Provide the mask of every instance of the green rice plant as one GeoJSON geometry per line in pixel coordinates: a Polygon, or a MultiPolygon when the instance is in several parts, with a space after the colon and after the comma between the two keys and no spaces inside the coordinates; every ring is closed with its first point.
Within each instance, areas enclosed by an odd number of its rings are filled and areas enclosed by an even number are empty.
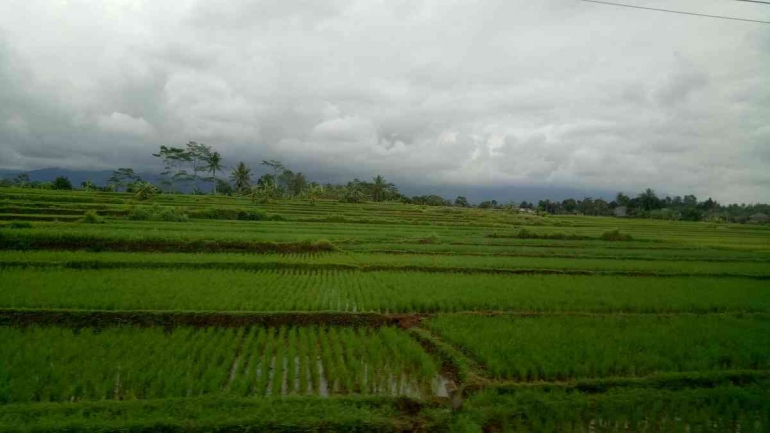
{"type": "Polygon", "coordinates": [[[440,429],[443,424],[442,418],[424,417],[403,409],[420,405],[417,401],[409,401],[409,405],[404,404],[405,399],[354,396],[323,399],[312,397],[289,397],[276,399],[238,398],[227,396],[208,396],[203,398],[165,399],[142,401],[89,401],[85,402],[0,405],[0,431],[31,432],[81,433],[99,431],[153,431],[197,433],[217,431],[248,431],[271,432],[304,431],[356,431],[389,432],[419,429],[428,424],[440,429]]]}
{"type": "Polygon", "coordinates": [[[469,315],[444,315],[427,321],[430,328],[483,364],[493,377],[521,381],[562,381],[572,379],[626,376],[645,376],[660,372],[697,372],[726,370],[767,369],[770,364],[770,318],[763,315],[751,316],[708,315],[658,316],[639,315],[518,317],[469,315]]]}
{"type": "Polygon", "coordinates": [[[770,311],[770,294],[765,280],[739,278],[598,276],[562,275],[509,275],[386,271],[365,272],[328,270],[266,269],[254,271],[195,269],[146,269],[139,272],[129,269],[74,270],[70,269],[0,268],[0,308],[59,308],[125,310],[299,311],[448,312],[496,310],[518,311],[650,312],[725,312],[734,311],[757,312],[770,311]]]}
{"type": "Polygon", "coordinates": [[[276,344],[276,337],[277,329],[268,329],[266,341],[263,347],[264,347],[260,355],[261,362],[257,371],[257,375],[258,379],[253,392],[257,395],[267,395],[268,391],[269,377],[271,369],[271,362],[273,359],[276,344]]]}
{"type": "Polygon", "coordinates": [[[400,254],[333,252],[242,254],[129,253],[73,251],[0,251],[0,266],[63,267],[77,269],[177,269],[202,268],[220,270],[292,269],[343,269],[373,271],[411,271],[485,273],[578,273],[603,275],[656,276],[761,276],[770,276],[770,261],[757,259],[698,260],[694,259],[678,260],[668,256],[641,259],[627,258],[591,258],[527,257],[418,254],[414,253],[400,254]]]}
{"type": "Polygon", "coordinates": [[[297,328],[293,328],[288,331],[288,338],[286,360],[287,358],[286,379],[286,384],[284,394],[296,392],[299,385],[299,356],[297,352],[297,328]]]}
{"type": "Polygon", "coordinates": [[[257,330],[253,330],[252,334],[257,334],[255,340],[247,342],[243,352],[249,351],[248,362],[244,367],[244,374],[240,377],[236,378],[234,387],[240,390],[237,395],[244,396],[251,396],[258,392],[260,382],[265,371],[262,366],[262,360],[267,347],[270,330],[265,328],[260,328],[257,330]]]}
{"type": "MultiPolygon", "coordinates": [[[[291,327],[248,329],[242,328],[176,328],[169,332],[159,328],[115,328],[74,330],[54,327],[13,328],[0,326],[0,336],[4,344],[0,348],[0,403],[56,402],[112,399],[122,400],[174,398],[224,394],[242,397],[304,393],[321,394],[322,377],[315,377],[312,389],[299,371],[310,373],[313,369],[325,372],[329,393],[365,393],[363,369],[395,377],[408,373],[415,381],[428,384],[437,369],[420,370],[429,356],[410,349],[414,342],[402,332],[389,328],[388,334],[392,344],[405,349],[403,353],[395,349],[391,357],[395,360],[384,367],[382,362],[369,358],[370,346],[382,345],[381,331],[335,328],[291,327]],[[324,353],[320,369],[314,356],[294,358],[301,341],[313,346],[319,345],[324,353]]],[[[302,350],[311,354],[313,349],[308,347],[302,350]]]]}
{"type": "Polygon", "coordinates": [[[311,364],[309,343],[310,345],[306,327],[296,329],[296,342],[297,346],[296,351],[296,356],[298,357],[297,368],[298,376],[297,393],[300,395],[305,395],[312,391],[311,370],[313,367],[311,364]]]}
{"type": "Polygon", "coordinates": [[[556,390],[545,392],[534,390],[524,390],[511,394],[500,395],[492,391],[482,392],[465,401],[462,410],[454,421],[466,424],[466,429],[474,426],[478,428],[494,426],[499,431],[545,432],[562,431],[579,432],[600,431],[621,433],[631,431],[676,432],[709,431],[734,431],[765,432],[770,424],[770,395],[766,384],[742,387],[722,386],[711,388],[676,390],[654,389],[614,389],[605,393],[589,394],[556,390]]]}
{"type": "Polygon", "coordinates": [[[311,376],[311,384],[310,388],[318,394],[322,394],[322,382],[323,378],[322,359],[322,352],[320,349],[320,343],[318,337],[317,331],[315,327],[311,327],[307,328],[302,328],[306,331],[308,340],[308,355],[310,364],[311,376]]]}

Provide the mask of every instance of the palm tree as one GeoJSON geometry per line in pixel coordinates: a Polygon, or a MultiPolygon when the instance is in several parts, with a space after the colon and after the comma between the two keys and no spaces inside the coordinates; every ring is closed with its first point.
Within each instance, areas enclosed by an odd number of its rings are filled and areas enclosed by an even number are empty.
{"type": "Polygon", "coordinates": [[[263,160],[262,164],[268,166],[272,168],[274,172],[273,174],[273,178],[275,181],[272,188],[277,189],[278,172],[285,169],[285,167],[280,161],[274,160],[263,160]]]}
{"type": "Polygon", "coordinates": [[[653,209],[657,206],[658,199],[655,193],[652,189],[648,188],[644,192],[639,195],[639,200],[641,203],[643,208],[648,211],[653,209]]]}
{"type": "Polygon", "coordinates": [[[231,181],[233,182],[236,190],[241,193],[250,187],[251,177],[251,169],[247,168],[243,162],[239,162],[236,168],[232,170],[230,177],[231,181]]]}
{"type": "Polygon", "coordinates": [[[207,171],[212,172],[212,177],[214,181],[214,194],[217,195],[216,175],[216,171],[223,172],[222,161],[221,155],[217,152],[213,152],[206,155],[205,160],[207,165],[206,166],[207,171]]]}
{"type": "Polygon", "coordinates": [[[373,180],[372,191],[372,199],[376,202],[382,201],[386,189],[388,185],[385,180],[381,175],[377,175],[373,180]]]}

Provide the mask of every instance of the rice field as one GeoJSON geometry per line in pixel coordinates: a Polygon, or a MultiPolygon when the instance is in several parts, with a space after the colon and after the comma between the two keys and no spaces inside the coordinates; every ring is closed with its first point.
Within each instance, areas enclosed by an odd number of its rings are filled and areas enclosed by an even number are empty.
{"type": "Polygon", "coordinates": [[[160,195],[142,202],[130,194],[0,188],[0,431],[413,431],[494,432],[703,431],[762,432],[770,430],[770,228],[766,226],[524,214],[507,211],[378,203],[349,204],[326,201],[279,200],[257,205],[239,197],[160,195]],[[83,220],[84,212],[95,212],[99,219],[83,220]],[[623,236],[604,236],[616,230],[623,236]]]}
{"type": "Polygon", "coordinates": [[[480,311],[506,311],[663,312],[714,312],[735,311],[758,312],[770,311],[769,281],[737,278],[721,279],[701,277],[682,277],[650,278],[626,276],[522,275],[386,271],[267,269],[254,271],[198,269],[99,269],[17,268],[0,268],[0,308],[40,308],[130,310],[300,311],[380,312],[385,313],[422,313],[480,311]]]}
{"type": "Polygon", "coordinates": [[[151,399],[220,395],[246,397],[263,396],[356,394],[373,395],[416,395],[433,392],[431,387],[438,374],[438,367],[416,342],[394,328],[322,328],[305,326],[272,328],[177,328],[170,332],[163,329],[133,329],[129,327],[105,329],[28,328],[24,329],[0,328],[0,337],[4,343],[0,349],[0,360],[5,370],[0,382],[0,402],[8,403],[151,399]]]}
{"type": "Polygon", "coordinates": [[[493,377],[517,381],[565,381],[573,379],[646,376],[658,373],[681,372],[711,372],[723,370],[767,370],[770,366],[770,315],[686,315],[668,316],[648,315],[512,317],[508,316],[444,315],[428,321],[428,327],[482,363],[493,377]]]}

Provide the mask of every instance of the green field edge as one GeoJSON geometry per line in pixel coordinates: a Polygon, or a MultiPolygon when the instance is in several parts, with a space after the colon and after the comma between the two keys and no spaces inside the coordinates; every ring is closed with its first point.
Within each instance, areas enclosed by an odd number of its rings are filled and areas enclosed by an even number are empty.
{"type": "Polygon", "coordinates": [[[462,400],[477,393],[490,391],[502,394],[526,391],[535,391],[550,392],[555,390],[566,391],[573,391],[585,394],[603,393],[613,389],[624,388],[648,388],[674,390],[694,388],[712,388],[720,386],[741,386],[765,383],[770,387],[770,369],[750,370],[743,369],[684,372],[661,372],[639,377],[622,376],[599,378],[576,379],[560,381],[543,381],[529,382],[500,379],[495,378],[485,370],[484,365],[424,327],[411,327],[406,331],[421,344],[425,350],[440,361],[442,366],[442,374],[454,380],[455,384],[450,390],[450,398],[455,406],[461,404],[462,400]]]}
{"type": "MultiPolygon", "coordinates": [[[[448,313],[392,313],[321,311],[264,312],[256,311],[201,311],[179,310],[115,310],[81,309],[15,308],[0,308],[0,326],[52,326],[75,327],[140,326],[174,327],[179,326],[206,327],[211,326],[229,327],[303,325],[354,326],[376,327],[385,326],[398,326],[407,329],[420,326],[422,320],[438,316],[458,316],[462,315],[528,317],[574,316],[586,317],[623,316],[647,316],[670,317],[697,316],[770,317],[770,312],[731,311],[709,312],[599,312],[573,311],[467,311],[448,313]]],[[[441,341],[434,334],[434,341],[441,341]]],[[[429,332],[423,328],[418,329],[429,332]]]]}
{"type": "Polygon", "coordinates": [[[299,431],[318,432],[370,432],[441,431],[448,423],[448,411],[432,408],[430,404],[405,397],[387,397],[341,396],[322,399],[314,397],[250,398],[216,397],[198,397],[149,400],[13,404],[0,406],[0,432],[133,432],[287,432],[299,431]]]}
{"type": "MultiPolygon", "coordinates": [[[[513,252],[493,252],[455,251],[449,250],[445,251],[377,249],[366,249],[346,248],[342,251],[357,253],[371,253],[395,255],[447,256],[452,257],[460,256],[481,257],[516,257],[570,259],[597,259],[627,261],[681,261],[729,263],[770,263],[770,258],[748,257],[720,257],[664,256],[659,257],[645,256],[623,256],[599,254],[566,254],[562,253],[556,254],[513,252]]],[[[533,248],[550,248],[550,246],[536,245],[521,245],[533,248]]],[[[662,250],[659,248],[626,248],[637,250],[662,250]]],[[[699,251],[692,248],[672,248],[672,250],[689,251],[687,250],[699,251]]],[[[579,250],[590,250],[590,248],[570,247],[579,250]]],[[[468,244],[476,246],[495,246],[492,245],[468,244]]],[[[563,244],[553,248],[566,248],[563,244]]],[[[506,246],[516,246],[514,245],[502,245],[506,246]]],[[[712,250],[718,249],[708,248],[712,250]]]]}
{"type": "Polygon", "coordinates": [[[493,268],[471,267],[433,266],[349,264],[341,263],[297,263],[275,262],[246,263],[202,262],[110,262],[93,260],[63,261],[58,262],[36,261],[0,261],[0,268],[53,268],[87,270],[112,269],[199,269],[255,271],[260,270],[328,270],[374,272],[391,271],[402,272],[449,273],[513,275],[558,275],[656,277],[691,277],[732,278],[762,280],[770,280],[770,274],[755,274],[720,272],[666,272],[644,271],[535,268],[493,268]]]}
{"type": "Polygon", "coordinates": [[[618,388],[649,388],[673,390],[696,388],[711,388],[724,385],[739,386],[770,382],[770,369],[762,370],[733,370],[690,372],[665,372],[639,377],[627,377],[621,376],[615,377],[583,379],[564,381],[554,381],[522,382],[490,379],[485,381],[471,382],[465,383],[462,389],[465,396],[485,390],[493,390],[499,394],[520,392],[526,390],[537,390],[546,392],[554,390],[575,391],[586,394],[601,393],[618,388]]]}
{"type": "Polygon", "coordinates": [[[19,327],[34,326],[89,327],[135,326],[142,327],[164,327],[171,328],[179,326],[206,327],[212,326],[225,327],[313,325],[374,327],[400,325],[401,321],[414,316],[399,314],[383,314],[371,312],[358,313],[329,311],[309,312],[238,312],[204,311],[154,310],[109,310],[0,308],[0,326],[15,326],[19,327]]]}

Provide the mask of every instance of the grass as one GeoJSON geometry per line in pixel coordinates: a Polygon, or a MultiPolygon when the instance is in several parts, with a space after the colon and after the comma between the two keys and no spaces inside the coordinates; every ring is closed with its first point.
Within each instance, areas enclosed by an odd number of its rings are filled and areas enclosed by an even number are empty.
{"type": "Polygon", "coordinates": [[[626,376],[644,376],[662,372],[696,372],[721,370],[770,369],[770,319],[766,316],[652,316],[536,317],[488,317],[473,315],[448,315],[429,320],[428,326],[448,341],[457,345],[484,365],[493,377],[521,381],[561,381],[575,379],[626,376]]]}
{"type": "Polygon", "coordinates": [[[113,269],[82,270],[47,268],[0,268],[0,308],[56,308],[130,310],[298,311],[407,312],[441,312],[497,310],[517,311],[660,312],[770,311],[770,295],[766,281],[734,278],[715,279],[690,277],[647,278],[612,276],[512,275],[378,271],[374,272],[294,269],[253,271],[198,269],[113,269]]]}

